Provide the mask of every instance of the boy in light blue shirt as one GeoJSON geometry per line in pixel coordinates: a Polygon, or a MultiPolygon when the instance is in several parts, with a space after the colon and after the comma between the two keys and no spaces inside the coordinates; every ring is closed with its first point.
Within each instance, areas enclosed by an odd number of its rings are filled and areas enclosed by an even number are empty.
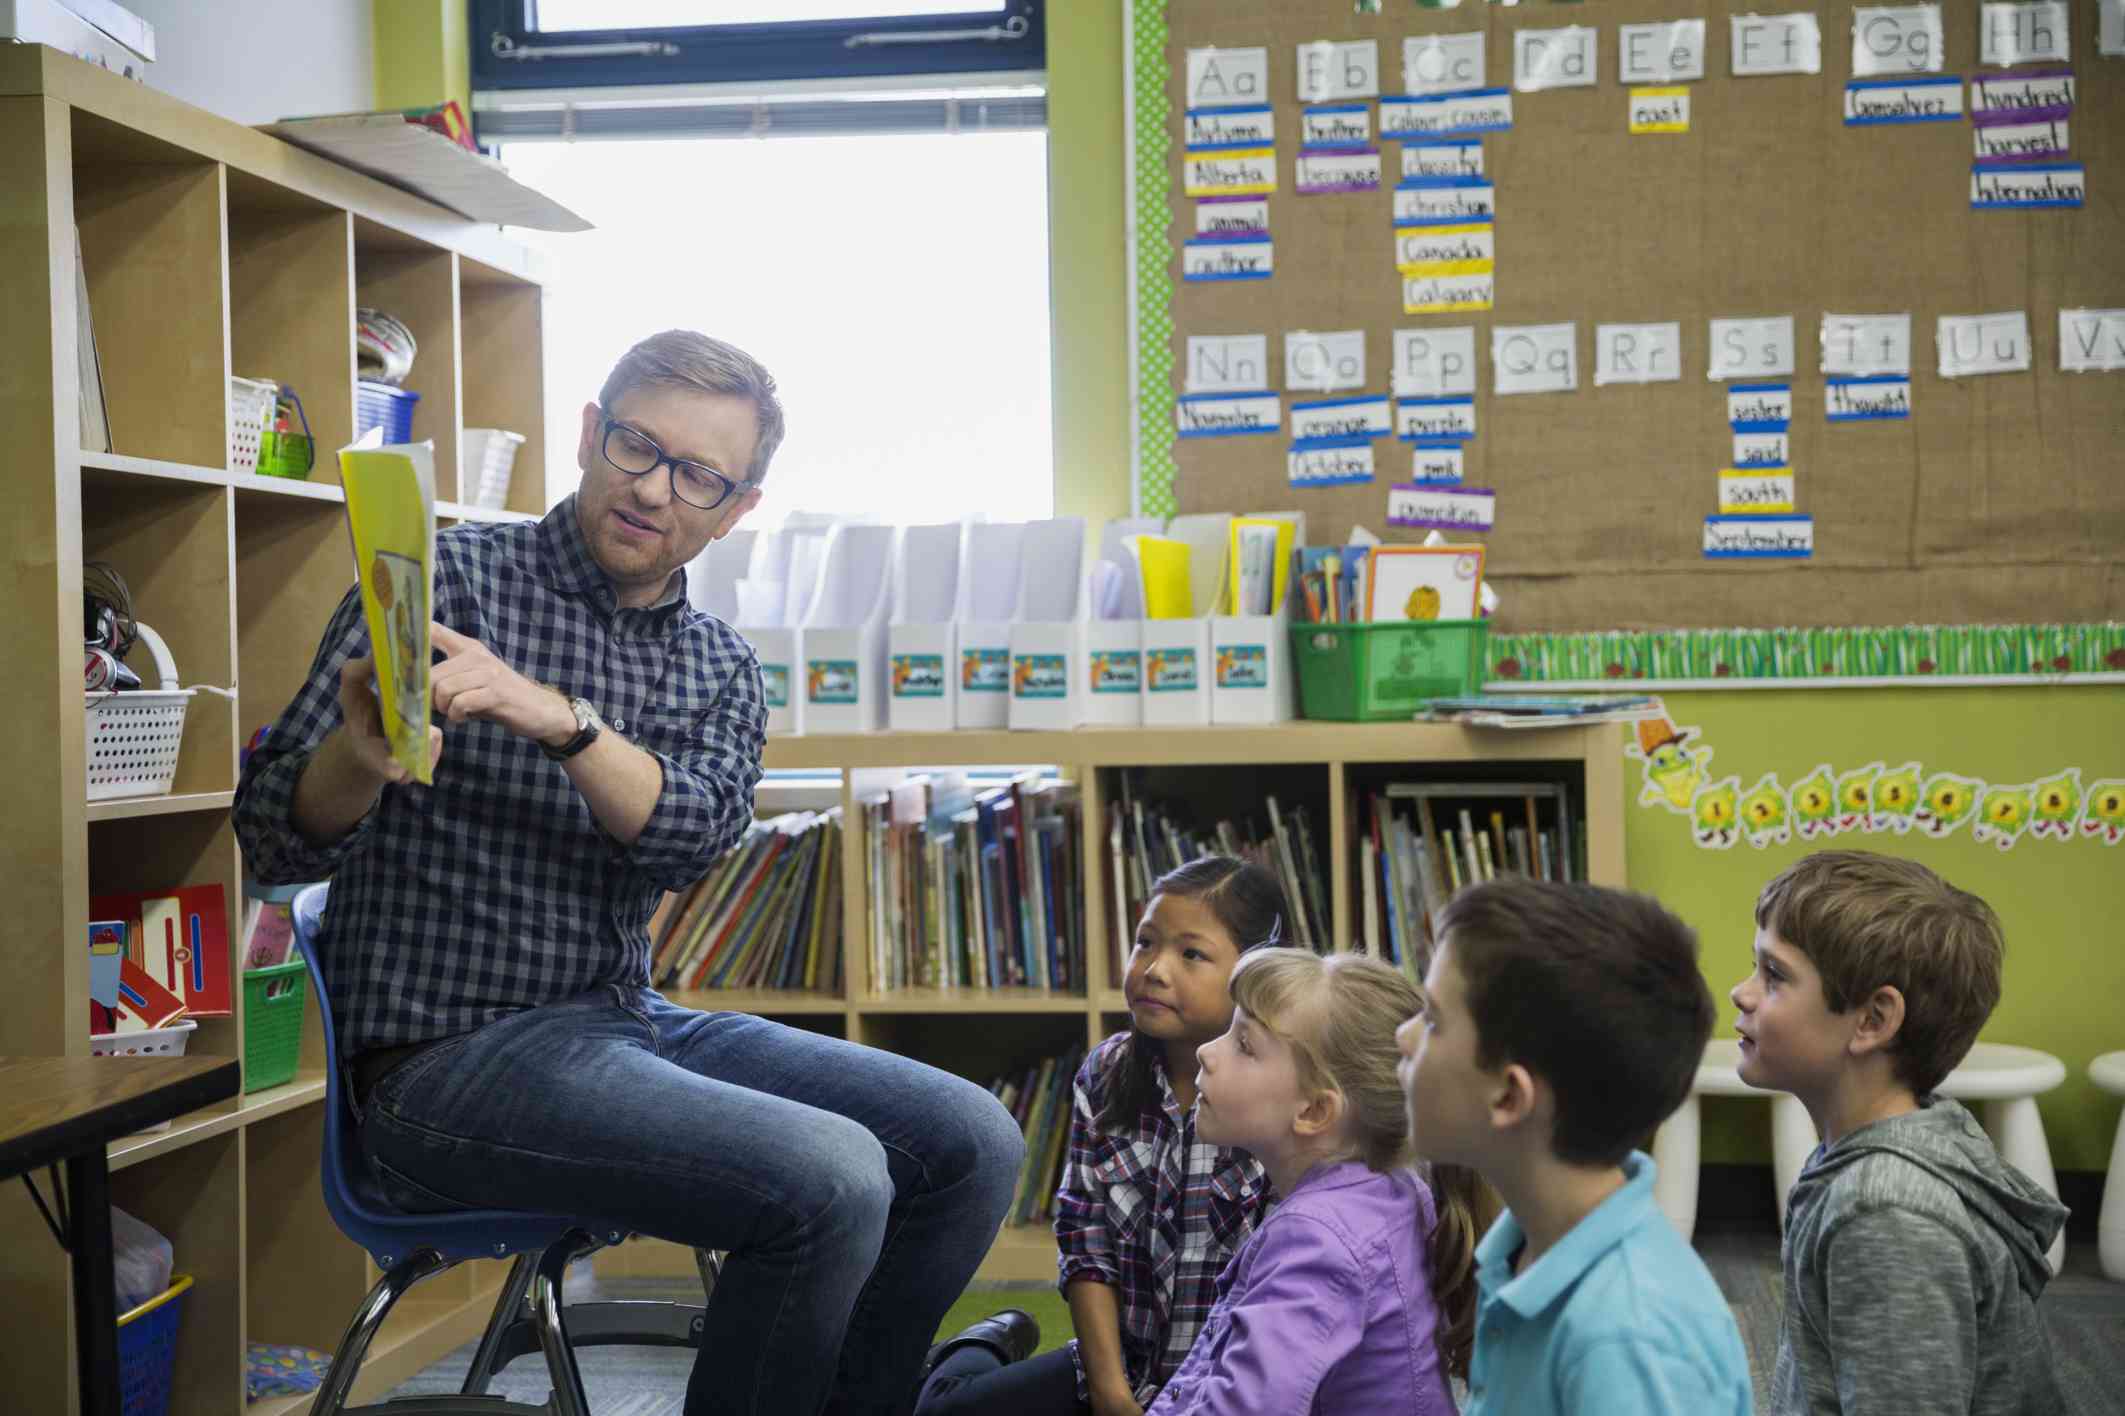
{"type": "Polygon", "coordinates": [[[1438,917],[1424,1011],[1398,1031],[1413,1142],[1425,1159],[1470,1165],[1496,1188],[1508,1207],[1476,1249],[1479,1294],[1467,1416],[1653,1416],[1747,1416],[1751,1409],[1750,1377],[1737,1326],[1708,1269],[1653,1203],[1654,1163],[1634,1147],[1678,1106],[1689,1090],[1715,1016],[1691,929],[1648,898],[1595,887],[1505,878],[1457,894],[1438,917]]]}

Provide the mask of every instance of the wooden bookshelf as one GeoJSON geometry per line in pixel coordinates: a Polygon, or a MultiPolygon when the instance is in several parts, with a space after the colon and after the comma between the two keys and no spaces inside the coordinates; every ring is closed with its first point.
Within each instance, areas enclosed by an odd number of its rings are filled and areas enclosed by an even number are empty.
{"type": "MultiPolygon", "coordinates": [[[[1346,950],[1361,930],[1357,868],[1362,796],[1385,777],[1456,779],[1487,770],[1517,775],[1539,772],[1572,783],[1584,811],[1589,879],[1617,887],[1625,883],[1623,728],[1609,724],[1526,731],[1479,730],[1447,725],[1296,722],[1266,727],[1215,727],[1184,730],[1095,728],[1061,733],[984,731],[771,737],[764,758],[767,769],[838,773],[843,826],[843,987],[842,991],[702,990],[670,995],[687,1007],[755,1013],[913,1056],[980,1083],[1073,1045],[1090,1047],[1127,1024],[1125,1001],[1107,960],[1112,930],[1103,878],[1086,882],[1087,986],[1081,991],[912,987],[880,991],[870,978],[869,899],[860,800],[908,772],[930,768],[1052,766],[1079,785],[1084,813],[1083,858],[1104,868],[1107,857],[1105,813],[1116,771],[1146,768],[1187,793],[1221,798],[1292,788],[1325,805],[1324,840],[1332,946],[1346,950]]],[[[1036,1281],[1054,1277],[1056,1250],[1046,1225],[1011,1225],[999,1235],[980,1271],[982,1279],[1036,1281]]],[[[593,1259],[600,1274],[684,1276],[693,1271],[691,1254],[676,1246],[639,1239],[593,1259]]]]}
{"type": "MultiPolygon", "coordinates": [[[[534,518],[546,508],[541,261],[484,225],[44,47],[0,44],[0,302],[19,337],[0,342],[0,425],[9,428],[15,461],[0,528],[18,566],[0,648],[30,722],[0,750],[13,805],[1,825],[14,924],[0,950],[13,985],[0,1008],[0,1054],[88,1054],[85,924],[90,892],[213,881],[223,884],[236,930],[242,865],[229,820],[241,741],[283,707],[305,674],[326,618],[352,578],[333,452],[353,437],[354,308],[372,296],[421,330],[417,435],[438,443],[438,524],[534,518]],[[111,559],[131,583],[139,616],[167,638],[184,682],[235,688],[239,701],[201,693],[190,702],[174,792],[88,804],[80,684],[83,559],[111,559]],[[300,392],[321,459],[307,481],[232,473],[226,463],[229,374],[284,381],[300,392]],[[474,509],[457,473],[461,422],[523,430],[508,510],[474,509]],[[75,231],[78,226],[115,450],[78,448],[75,231]]],[[[373,1279],[366,1255],[340,1236],[324,1210],[319,1173],[325,1071],[313,1000],[298,1076],[111,1145],[114,1201],[168,1233],[195,1286],[186,1299],[172,1416],[236,1416],[245,1411],[242,1357],[247,1339],[333,1347],[373,1279]]],[[[0,1362],[9,1410],[64,1413],[75,1403],[65,1258],[23,1195],[0,1201],[0,1362]]],[[[502,1270],[484,1263],[448,1273],[416,1293],[378,1338],[357,1397],[372,1398],[479,1333],[502,1270]]],[[[241,1057],[241,1017],[201,1019],[191,1050],[241,1057]]],[[[277,1415],[306,1408],[307,1398],[251,1407],[277,1415]]]]}

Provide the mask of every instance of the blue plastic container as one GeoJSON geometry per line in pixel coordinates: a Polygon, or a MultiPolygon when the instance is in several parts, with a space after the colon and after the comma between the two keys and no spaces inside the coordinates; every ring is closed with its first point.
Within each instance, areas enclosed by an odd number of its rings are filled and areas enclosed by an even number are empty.
{"type": "Polygon", "coordinates": [[[400,444],[412,441],[412,424],[414,408],[421,396],[417,393],[373,380],[358,380],[355,404],[355,433],[357,438],[370,429],[382,427],[386,444],[400,444]]]}
{"type": "Polygon", "coordinates": [[[178,1275],[164,1294],[119,1317],[117,1330],[122,1416],[166,1416],[170,1403],[177,1340],[186,1294],[193,1285],[191,1276],[178,1275]]]}

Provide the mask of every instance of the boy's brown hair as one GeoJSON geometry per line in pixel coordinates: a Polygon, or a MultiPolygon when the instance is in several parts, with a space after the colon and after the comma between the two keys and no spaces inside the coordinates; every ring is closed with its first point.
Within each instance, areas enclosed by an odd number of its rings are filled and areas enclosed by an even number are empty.
{"type": "Polygon", "coordinates": [[[1920,1096],[1930,1093],[1966,1055],[2000,997],[2004,939],[1997,915],[1982,898],[1956,888],[1917,862],[1861,851],[1829,851],[1809,855],[1766,884],[1755,909],[1755,923],[1808,957],[1821,976],[1825,1003],[1833,1013],[1846,1012],[1886,984],[1903,995],[1906,1014],[1890,1055],[1897,1077],[1920,1096]]]}
{"type": "Polygon", "coordinates": [[[1450,948],[1475,1028],[1477,1062],[1488,1070],[1516,1062],[1548,1083],[1556,1099],[1551,1148],[1562,1161],[1581,1166],[1614,1166],[1648,1138],[1688,1095],[1714,1022],[1714,1003],[1699,967],[1695,932],[1649,897],[1591,885],[1543,882],[1503,875],[1455,894],[1435,920],[1436,933],[1450,948]]]}

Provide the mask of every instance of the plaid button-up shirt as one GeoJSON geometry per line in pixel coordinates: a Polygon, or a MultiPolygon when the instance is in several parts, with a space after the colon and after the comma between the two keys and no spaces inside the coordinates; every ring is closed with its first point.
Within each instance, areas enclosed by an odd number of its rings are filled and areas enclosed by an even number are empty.
{"type": "MultiPolygon", "coordinates": [[[[1139,1402],[1147,1406],[1183,1360],[1216,1303],[1219,1274],[1270,1205],[1269,1187],[1261,1164],[1248,1154],[1197,1142],[1193,1109],[1183,1113],[1170,1086],[1162,1056],[1154,1055],[1159,1100],[1120,1133],[1101,1132],[1097,1122],[1129,1033],[1112,1036],[1089,1056],[1074,1080],[1072,1121],[1056,1207],[1060,1284],[1065,1290],[1074,1279],[1093,1278],[1116,1290],[1125,1370],[1139,1402]]],[[[1088,1382],[1078,1343],[1071,1342],[1080,1398],[1089,1398],[1088,1382]]]]}
{"type": "Polygon", "coordinates": [[[453,526],[436,536],[434,619],[477,640],[522,675],[593,703],[612,729],[659,759],[664,781],[651,817],[635,842],[624,847],[602,829],[563,769],[532,742],[490,722],[442,723],[445,742],[433,785],[386,785],[374,809],[340,840],[315,846],[294,825],[293,789],[313,750],[342,720],[337,693],[342,664],[369,649],[359,596],[350,589],[327,626],[306,682],[244,765],[233,820],[252,876],[270,884],[332,879],[331,902],[318,939],[344,1054],[441,1038],[611,982],[648,986],[647,922],[661,892],[693,883],[749,822],[765,734],[765,705],[756,655],[732,629],[686,605],[682,584],[651,608],[623,608],[584,540],[572,496],[537,523],[453,526]]]}

